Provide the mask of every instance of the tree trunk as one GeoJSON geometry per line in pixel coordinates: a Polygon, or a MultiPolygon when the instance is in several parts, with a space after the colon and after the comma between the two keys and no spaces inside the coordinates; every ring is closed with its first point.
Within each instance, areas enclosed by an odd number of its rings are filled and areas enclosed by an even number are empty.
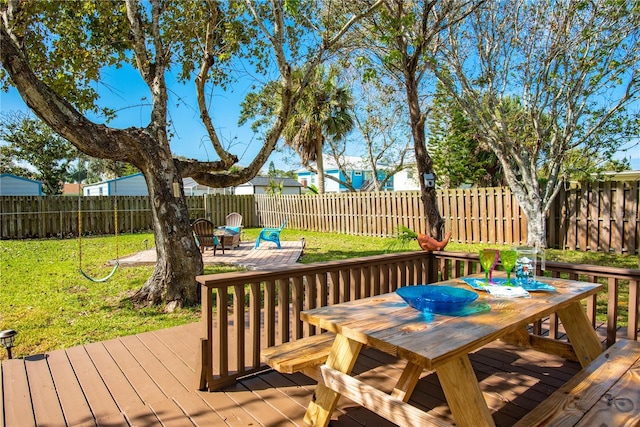
{"type": "Polygon", "coordinates": [[[195,280],[195,276],[203,273],[202,258],[192,232],[187,205],[183,190],[182,179],[175,167],[169,150],[156,150],[145,159],[145,169],[143,170],[149,191],[156,248],[157,259],[154,272],[138,292],[134,295],[133,300],[137,305],[157,305],[164,301],[169,311],[176,307],[194,305],[200,300],[199,287],[195,280]]]}
{"type": "Polygon", "coordinates": [[[435,186],[427,187],[423,178],[424,174],[433,174],[435,176],[433,169],[433,162],[426,149],[425,124],[425,118],[421,111],[418,96],[418,88],[413,73],[405,73],[405,83],[409,108],[411,128],[414,145],[415,157],[417,165],[418,179],[421,191],[421,197],[425,210],[426,230],[417,230],[423,233],[438,240],[442,238],[442,227],[444,222],[442,219],[437,206],[436,191],[435,186]]]}
{"type": "Polygon", "coordinates": [[[546,237],[546,215],[541,208],[537,209],[533,207],[529,208],[523,208],[527,217],[527,246],[531,246],[543,248],[546,248],[547,244],[546,237]]]}
{"type": "Polygon", "coordinates": [[[321,134],[316,136],[316,166],[318,178],[317,187],[319,195],[325,193],[325,184],[324,186],[325,179],[323,157],[323,144],[324,142],[321,134]]]}

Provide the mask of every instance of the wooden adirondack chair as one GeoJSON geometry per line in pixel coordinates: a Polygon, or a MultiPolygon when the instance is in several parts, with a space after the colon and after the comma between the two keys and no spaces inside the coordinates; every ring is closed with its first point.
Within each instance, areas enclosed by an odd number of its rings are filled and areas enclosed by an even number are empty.
{"type": "Polygon", "coordinates": [[[243,228],[242,223],[243,218],[242,215],[236,212],[232,212],[226,216],[226,223],[224,227],[227,230],[237,233],[239,237],[238,242],[239,244],[243,228]]]}
{"type": "Polygon", "coordinates": [[[221,246],[224,255],[224,246],[220,244],[219,238],[214,233],[218,230],[211,221],[203,218],[199,218],[192,223],[192,228],[197,240],[201,253],[204,253],[206,247],[212,247],[215,255],[217,246],[221,246]]]}

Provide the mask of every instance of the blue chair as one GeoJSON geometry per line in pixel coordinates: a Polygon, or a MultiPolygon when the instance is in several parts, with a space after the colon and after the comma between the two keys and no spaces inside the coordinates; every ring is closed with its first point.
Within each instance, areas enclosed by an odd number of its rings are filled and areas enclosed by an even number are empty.
{"type": "Polygon", "coordinates": [[[258,248],[261,240],[273,242],[277,245],[277,249],[281,249],[280,239],[279,237],[282,230],[286,225],[287,219],[285,219],[282,224],[280,228],[263,228],[260,233],[256,241],[254,249],[258,248]]]}

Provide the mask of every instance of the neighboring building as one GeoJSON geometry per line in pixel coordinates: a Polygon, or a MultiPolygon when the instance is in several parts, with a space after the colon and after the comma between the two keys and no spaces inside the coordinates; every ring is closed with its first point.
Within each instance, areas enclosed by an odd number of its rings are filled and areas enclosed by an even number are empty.
{"type": "Polygon", "coordinates": [[[591,174],[592,178],[599,181],[640,181],[640,170],[627,170],[629,171],[615,172],[603,172],[599,173],[591,174]]]}
{"type": "Polygon", "coordinates": [[[411,166],[400,171],[396,173],[393,177],[393,191],[413,191],[420,190],[420,185],[418,181],[418,174],[416,165],[411,165],[411,166]]]}
{"type": "Polygon", "coordinates": [[[83,196],[143,196],[148,195],[148,191],[145,179],[142,173],[141,173],[131,175],[108,180],[96,183],[83,185],[83,196]]]}
{"type": "MultiPolygon", "coordinates": [[[[372,190],[372,182],[373,172],[369,166],[359,157],[349,156],[345,156],[345,173],[341,172],[333,159],[325,158],[324,162],[325,170],[325,181],[324,185],[326,193],[345,192],[350,190],[347,187],[326,176],[332,176],[343,182],[347,182],[347,176],[355,189],[359,191],[368,191],[372,190]]],[[[417,173],[414,168],[409,168],[397,173],[388,180],[382,190],[385,191],[396,191],[419,190],[419,185],[415,177],[417,173]]],[[[305,169],[297,170],[298,182],[305,188],[312,185],[317,187],[317,174],[311,172],[305,169]]],[[[378,178],[380,180],[384,179],[385,175],[383,171],[385,165],[379,165],[378,178]]]]}
{"type": "Polygon", "coordinates": [[[234,194],[233,188],[214,188],[199,184],[191,178],[184,178],[183,183],[184,191],[186,196],[196,196],[208,194],[234,194]]]}
{"type": "MultiPolygon", "coordinates": [[[[148,195],[148,191],[145,179],[141,172],[136,174],[87,185],[83,185],[83,194],[86,196],[107,196],[111,195],[126,196],[144,196],[148,195]]],[[[228,188],[218,189],[198,184],[191,178],[183,178],[184,191],[186,196],[198,196],[208,194],[266,194],[270,183],[271,178],[267,177],[255,177],[254,179],[235,188],[228,188]]],[[[283,190],[282,194],[301,194],[301,186],[297,181],[291,178],[272,178],[278,183],[283,182],[283,190]]]]}
{"type": "Polygon", "coordinates": [[[42,196],[42,182],[21,177],[11,174],[0,174],[0,196],[42,196]]]}
{"type": "Polygon", "coordinates": [[[64,183],[63,190],[63,195],[67,195],[71,196],[73,195],[77,196],[77,195],[81,194],[81,185],[77,183],[64,183]]]}
{"type": "Polygon", "coordinates": [[[270,186],[272,180],[279,186],[281,182],[283,186],[281,194],[293,194],[297,195],[301,194],[301,184],[293,178],[289,178],[275,177],[276,178],[257,176],[248,182],[240,185],[235,188],[235,195],[260,194],[268,194],[267,190],[270,186]]]}

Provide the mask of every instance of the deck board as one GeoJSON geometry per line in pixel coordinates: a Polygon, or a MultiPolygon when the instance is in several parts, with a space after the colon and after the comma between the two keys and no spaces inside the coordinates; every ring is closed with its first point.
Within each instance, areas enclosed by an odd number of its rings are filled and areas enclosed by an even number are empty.
{"type": "Polygon", "coordinates": [[[3,380],[2,382],[5,396],[11,396],[12,400],[4,405],[5,422],[7,426],[16,425],[25,426],[35,425],[35,421],[32,411],[22,409],[31,407],[30,393],[24,361],[14,359],[3,364],[3,380]]]}
{"type": "MultiPolygon", "coordinates": [[[[288,375],[267,371],[240,379],[237,384],[215,392],[200,392],[195,389],[195,367],[201,324],[196,323],[188,325],[109,340],[26,358],[3,361],[0,370],[2,385],[0,392],[0,427],[128,425],[144,426],[163,425],[170,426],[304,426],[303,417],[315,387],[315,381],[299,373],[288,375]]],[[[493,342],[469,356],[497,426],[507,426],[512,424],[563,384],[579,370],[578,363],[500,342],[493,342]]],[[[353,372],[365,382],[375,383],[387,391],[392,389],[406,362],[371,349],[363,349],[353,372]]],[[[409,402],[446,421],[453,422],[435,372],[424,371],[409,402]]],[[[333,427],[390,426],[394,424],[342,397],[330,423],[333,427]]]]}
{"type": "Polygon", "coordinates": [[[0,419],[0,427],[5,427],[5,418],[4,413],[5,415],[4,396],[4,392],[2,384],[3,372],[3,365],[4,364],[0,363],[0,411],[3,415],[0,419]]]}
{"type": "Polygon", "coordinates": [[[152,403],[166,400],[167,396],[156,383],[147,373],[126,347],[122,341],[118,339],[103,342],[104,346],[125,377],[136,391],[137,394],[143,402],[152,403]]]}
{"type": "Polygon", "coordinates": [[[113,419],[114,415],[119,413],[120,411],[110,392],[89,356],[87,350],[86,346],[68,348],[66,352],[84,395],[91,409],[97,425],[100,425],[108,419],[113,419]]]}
{"type": "Polygon", "coordinates": [[[130,408],[138,406],[144,406],[144,402],[140,397],[124,374],[117,365],[102,343],[95,343],[85,346],[87,352],[102,379],[113,398],[118,408],[124,411],[130,408]]]}
{"type": "MultiPolygon", "coordinates": [[[[146,426],[157,425],[161,423],[160,419],[156,415],[152,408],[147,405],[142,406],[129,408],[125,414],[127,421],[130,425],[135,425],[146,426]]],[[[193,425],[191,422],[190,424],[192,427],[193,425]]]]}
{"type": "Polygon", "coordinates": [[[73,369],[65,351],[54,351],[46,355],[46,360],[56,387],[65,418],[68,425],[77,425],[96,426],[95,421],[88,402],[76,377],[73,369]]]}
{"type": "Polygon", "coordinates": [[[213,392],[215,393],[202,392],[201,395],[205,402],[216,411],[220,418],[225,420],[226,425],[233,427],[240,426],[258,426],[259,424],[258,420],[250,415],[245,409],[241,407],[224,392],[213,392]]]}
{"type": "Polygon", "coordinates": [[[39,357],[26,359],[25,362],[27,376],[30,380],[30,388],[32,404],[34,409],[34,416],[36,425],[43,426],[53,426],[65,423],[64,415],[58,397],[54,382],[50,372],[48,364],[41,362],[39,357]]]}
{"type": "Polygon", "coordinates": [[[285,417],[276,409],[263,400],[258,398],[254,392],[246,386],[244,382],[240,382],[225,389],[225,392],[240,406],[254,416],[260,425],[269,426],[295,426],[296,424],[286,417],[285,417]]]}
{"type": "MultiPolygon", "coordinates": [[[[166,396],[171,397],[183,412],[185,417],[190,419],[194,425],[224,425],[224,421],[197,393],[195,389],[194,373],[189,369],[178,365],[183,365],[182,361],[175,362],[176,358],[174,354],[165,348],[163,353],[152,333],[146,333],[121,339],[127,349],[134,357],[139,365],[158,386],[166,396]],[[176,377],[174,372],[187,373],[186,377],[176,377]],[[145,343],[151,346],[151,350],[145,343]]],[[[156,402],[151,404],[160,419],[164,419],[159,410],[165,410],[165,405],[160,405],[156,402]]],[[[171,419],[176,418],[172,411],[171,419]]]]}

